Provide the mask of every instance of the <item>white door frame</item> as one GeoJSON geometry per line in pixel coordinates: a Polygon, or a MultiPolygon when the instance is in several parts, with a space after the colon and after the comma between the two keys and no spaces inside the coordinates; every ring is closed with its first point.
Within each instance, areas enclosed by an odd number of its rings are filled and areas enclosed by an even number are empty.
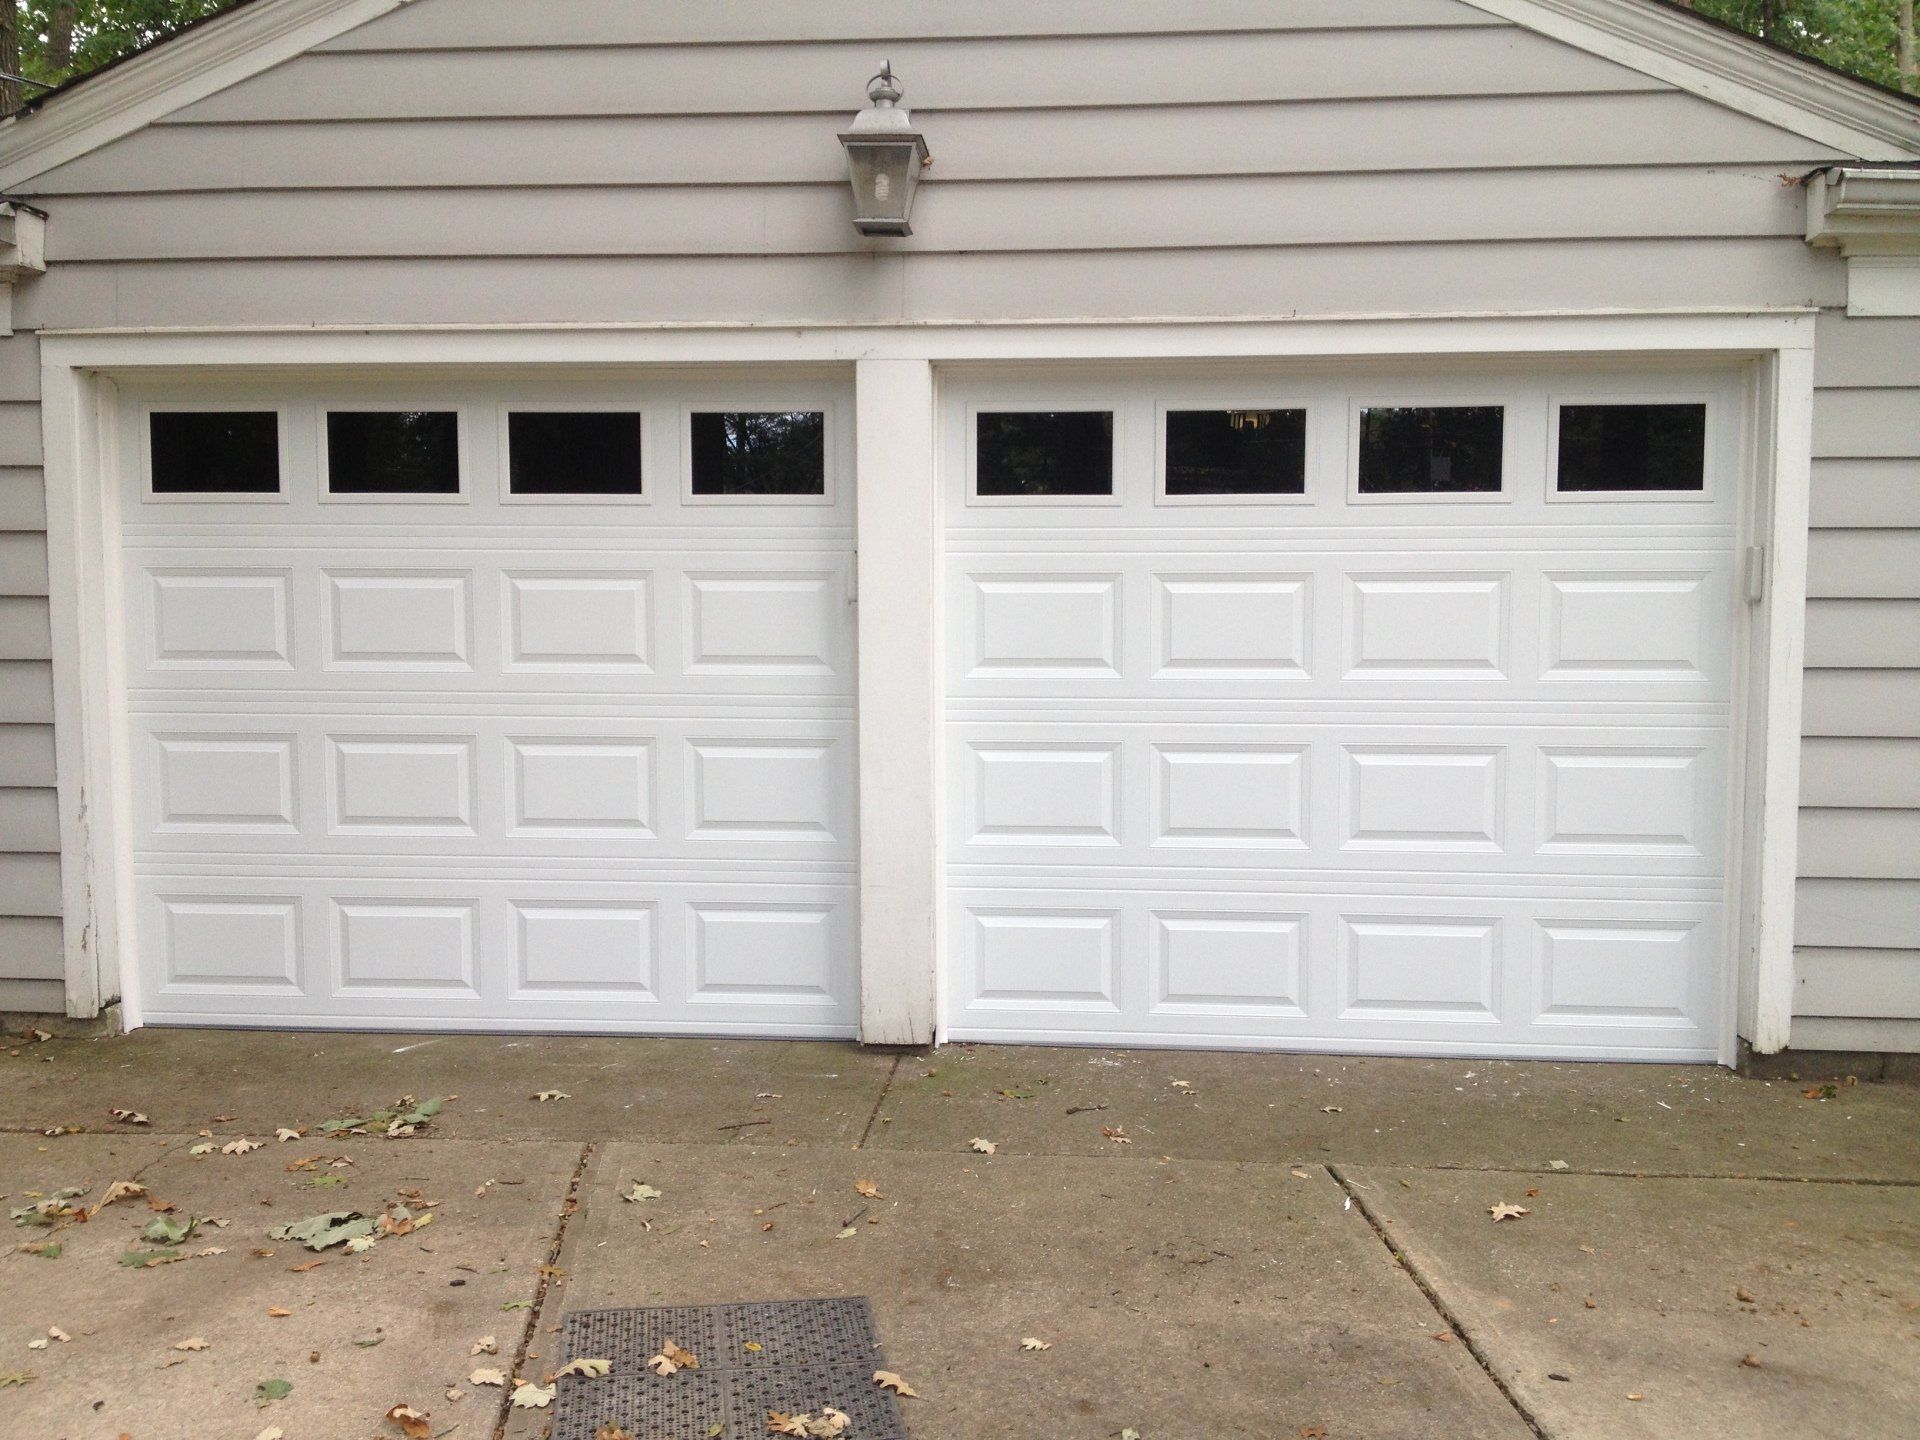
{"type": "Polygon", "coordinates": [[[1763,1054],[1785,1047],[1790,1016],[1813,383],[1814,313],[1798,310],[1367,318],[1289,321],[836,326],[662,325],[46,331],[41,338],[42,388],[68,1013],[89,1016],[120,996],[126,1025],[141,1023],[132,1008],[131,847],[117,523],[111,506],[113,375],[150,370],[513,366],[517,367],[849,365],[855,372],[859,578],[862,1038],[871,1043],[923,1043],[936,1038],[943,949],[941,515],[935,435],[940,368],[951,365],[1445,357],[1491,361],[1538,356],[1699,355],[1748,364],[1751,383],[1746,538],[1753,572],[1736,717],[1739,823],[1734,827],[1736,965],[1729,967],[1721,1060],[1733,1061],[1737,1033],[1763,1054]]]}

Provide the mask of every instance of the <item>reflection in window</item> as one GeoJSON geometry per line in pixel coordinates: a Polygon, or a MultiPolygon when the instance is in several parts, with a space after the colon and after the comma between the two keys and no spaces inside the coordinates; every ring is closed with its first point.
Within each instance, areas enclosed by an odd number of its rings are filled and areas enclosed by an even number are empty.
{"type": "Polygon", "coordinates": [[[636,496],[642,494],[641,418],[638,412],[565,412],[529,411],[508,414],[509,490],[512,495],[547,496],[636,496]]]}
{"type": "Polygon", "coordinates": [[[1587,404],[1562,406],[1559,411],[1558,490],[1563,493],[1668,491],[1699,492],[1704,489],[1706,405],[1693,404],[1587,404]]]}
{"type": "Polygon", "coordinates": [[[156,494],[277,494],[280,490],[278,414],[273,411],[153,411],[148,419],[152,491],[156,494]]]}
{"type": "Polygon", "coordinates": [[[1166,415],[1165,492],[1168,496],[1238,495],[1255,496],[1304,494],[1306,415],[1305,410],[1236,409],[1232,410],[1169,410],[1166,415]]]}
{"type": "Polygon", "coordinates": [[[818,496],[825,495],[824,414],[818,411],[791,412],[694,412],[691,417],[691,461],[693,495],[818,496]]]}
{"type": "Polygon", "coordinates": [[[1113,416],[1111,411],[1037,411],[1033,412],[980,412],[976,418],[976,493],[981,496],[1105,496],[1113,494],[1113,416]]]}
{"type": "Polygon", "coordinates": [[[460,493],[457,411],[330,411],[327,415],[328,489],[333,494],[374,495],[410,494],[447,495],[460,493]]]}
{"type": "Polygon", "coordinates": [[[1498,493],[1501,489],[1504,411],[1498,406],[1465,407],[1368,407],[1362,410],[1360,427],[1359,490],[1361,494],[1417,494],[1498,493]]]}

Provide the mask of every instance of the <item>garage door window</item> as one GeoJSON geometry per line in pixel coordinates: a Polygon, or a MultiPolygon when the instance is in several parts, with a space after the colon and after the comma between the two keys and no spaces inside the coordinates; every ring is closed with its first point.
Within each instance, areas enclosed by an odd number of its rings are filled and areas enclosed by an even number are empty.
{"type": "Polygon", "coordinates": [[[1171,409],[1165,413],[1163,496],[1171,500],[1229,497],[1255,498],[1305,495],[1306,417],[1305,409],[1244,408],[1203,410],[1171,409]]]}
{"type": "Polygon", "coordinates": [[[777,497],[825,498],[825,416],[823,411],[693,411],[690,422],[691,492],[694,497],[743,497],[761,500],[777,497]]]}
{"type": "Polygon", "coordinates": [[[1083,411],[983,411],[976,415],[975,494],[989,498],[1069,498],[1110,497],[1114,494],[1113,412],[1087,410],[1083,411]]]}
{"type": "Polygon", "coordinates": [[[328,491],[331,495],[365,497],[402,496],[455,496],[460,495],[459,424],[457,411],[329,411],[326,417],[328,491]]]}
{"type": "Polygon", "coordinates": [[[1358,491],[1362,496],[1497,495],[1502,487],[1504,408],[1497,406],[1414,407],[1408,406],[1366,406],[1359,412],[1358,491]]]}
{"type": "Polygon", "coordinates": [[[509,495],[516,497],[637,497],[642,494],[641,415],[633,411],[515,411],[508,415],[508,447],[509,495]]]}
{"type": "Polygon", "coordinates": [[[1558,408],[1557,489],[1560,494],[1584,494],[1674,492],[1699,494],[1705,488],[1706,404],[1604,404],[1565,404],[1558,408]]]}
{"type": "Polygon", "coordinates": [[[278,415],[276,411],[204,410],[196,411],[153,411],[149,417],[150,491],[157,496],[278,496],[281,490],[278,415]]]}

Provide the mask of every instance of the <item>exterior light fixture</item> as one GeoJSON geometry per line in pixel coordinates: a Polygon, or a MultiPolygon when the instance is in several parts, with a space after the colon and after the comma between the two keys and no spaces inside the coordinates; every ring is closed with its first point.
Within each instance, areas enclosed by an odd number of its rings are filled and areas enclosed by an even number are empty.
{"type": "Polygon", "coordinates": [[[849,129],[838,136],[848,156],[849,175],[855,197],[855,228],[867,236],[910,236],[909,215],[922,170],[931,160],[923,137],[913,125],[909,110],[896,106],[903,92],[888,63],[869,83],[868,95],[873,107],[856,114],[849,129]]]}

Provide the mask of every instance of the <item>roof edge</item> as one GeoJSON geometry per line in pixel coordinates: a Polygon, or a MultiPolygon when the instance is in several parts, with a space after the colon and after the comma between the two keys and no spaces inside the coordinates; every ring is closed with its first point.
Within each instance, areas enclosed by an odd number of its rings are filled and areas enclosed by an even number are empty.
{"type": "Polygon", "coordinates": [[[1475,7],[1665,81],[1701,97],[1865,160],[1900,160],[1920,157],[1920,102],[1660,0],[1464,0],[1475,7]]]}
{"type": "Polygon", "coordinates": [[[58,103],[0,120],[0,191],[14,187],[188,105],[294,57],[338,35],[408,4],[412,0],[254,0],[183,30],[120,61],[60,95],[58,103]]]}

